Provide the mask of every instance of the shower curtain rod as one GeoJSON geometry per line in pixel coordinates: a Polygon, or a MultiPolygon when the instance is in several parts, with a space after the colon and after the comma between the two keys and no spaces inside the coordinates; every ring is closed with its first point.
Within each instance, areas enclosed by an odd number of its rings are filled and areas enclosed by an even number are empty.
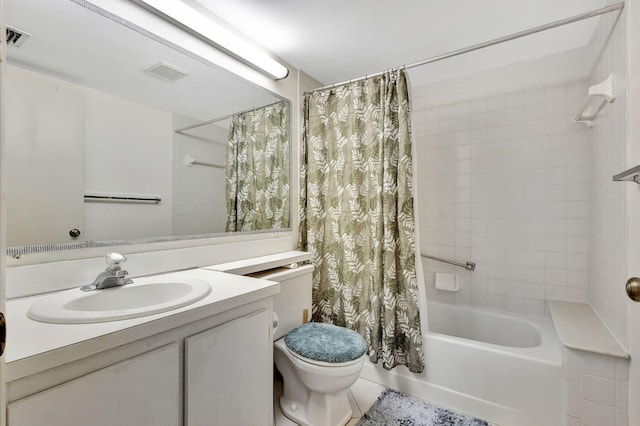
{"type": "MultiPolygon", "coordinates": [[[[583,20],[608,13],[618,10],[620,15],[624,7],[624,2],[620,2],[605,7],[539,26],[535,27],[519,32],[456,50],[408,65],[401,66],[401,68],[409,69],[461,55],[523,37],[583,20]]],[[[344,85],[365,80],[372,77],[383,75],[385,71],[374,73],[361,77],[327,85],[306,91],[305,93],[311,93],[344,85]]]]}
{"type": "Polygon", "coordinates": [[[204,121],[191,125],[179,128],[174,130],[175,133],[183,133],[187,130],[195,128],[200,127],[220,121],[222,121],[233,117],[233,116],[257,110],[259,108],[264,108],[272,106],[286,101],[280,100],[260,107],[255,107],[220,117],[204,121]]]}

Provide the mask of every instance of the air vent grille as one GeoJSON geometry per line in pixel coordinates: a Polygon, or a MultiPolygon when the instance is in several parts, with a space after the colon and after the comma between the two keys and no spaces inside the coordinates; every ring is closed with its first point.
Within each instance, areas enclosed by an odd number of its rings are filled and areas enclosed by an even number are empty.
{"type": "Polygon", "coordinates": [[[163,61],[162,61],[146,69],[145,71],[155,76],[168,81],[175,81],[188,75],[190,73],[176,66],[163,61]]]}
{"type": "Polygon", "coordinates": [[[6,40],[8,45],[11,46],[18,47],[22,46],[31,35],[31,34],[13,27],[6,25],[6,40]]]}

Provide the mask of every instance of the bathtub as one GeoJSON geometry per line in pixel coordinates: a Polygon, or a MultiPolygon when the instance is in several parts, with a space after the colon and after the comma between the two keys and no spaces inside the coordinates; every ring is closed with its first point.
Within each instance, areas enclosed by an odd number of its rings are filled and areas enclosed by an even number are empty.
{"type": "Polygon", "coordinates": [[[538,317],[525,317],[479,308],[460,305],[451,305],[429,302],[427,310],[429,331],[423,334],[425,353],[425,373],[413,374],[402,366],[386,372],[381,366],[366,362],[361,377],[459,411],[474,415],[502,426],[550,426],[566,424],[566,410],[564,386],[563,353],[550,319],[538,317]]]}

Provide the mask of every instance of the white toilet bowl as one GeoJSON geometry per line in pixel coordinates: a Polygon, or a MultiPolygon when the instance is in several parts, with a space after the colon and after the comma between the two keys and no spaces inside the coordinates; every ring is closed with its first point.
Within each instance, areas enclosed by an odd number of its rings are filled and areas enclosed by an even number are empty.
{"type": "Polygon", "coordinates": [[[367,347],[365,339],[354,331],[328,324],[306,322],[307,315],[312,309],[312,264],[295,267],[264,271],[255,277],[280,282],[280,293],[273,296],[273,321],[274,359],[275,365],[282,375],[282,395],[279,400],[280,409],[285,416],[298,424],[305,426],[341,426],[348,422],[352,414],[347,391],[359,377],[367,347]]]}
{"type": "Polygon", "coordinates": [[[364,355],[354,360],[336,363],[318,361],[307,358],[295,353],[287,347],[283,337],[274,343],[274,356],[275,364],[283,377],[283,394],[280,400],[280,407],[284,415],[298,424],[305,426],[336,426],[346,424],[352,416],[352,412],[348,398],[347,390],[353,385],[358,378],[364,361],[364,355]]]}

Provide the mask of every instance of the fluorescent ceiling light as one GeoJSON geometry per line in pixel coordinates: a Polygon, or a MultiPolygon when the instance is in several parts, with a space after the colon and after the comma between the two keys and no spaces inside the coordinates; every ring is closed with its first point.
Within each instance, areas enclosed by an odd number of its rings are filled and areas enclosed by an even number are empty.
{"type": "Polygon", "coordinates": [[[237,36],[222,26],[178,0],[139,0],[159,14],[195,32],[226,52],[266,74],[276,80],[287,77],[289,69],[246,41],[237,36]]]}

